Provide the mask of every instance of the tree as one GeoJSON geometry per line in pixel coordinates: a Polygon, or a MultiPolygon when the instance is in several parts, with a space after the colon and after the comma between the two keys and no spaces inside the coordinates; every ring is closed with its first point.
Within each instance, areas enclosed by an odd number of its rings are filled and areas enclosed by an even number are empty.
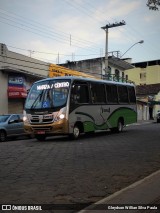
{"type": "Polygon", "coordinates": [[[150,10],[159,10],[160,4],[160,0],[148,0],[147,6],[148,6],[150,10]]]}

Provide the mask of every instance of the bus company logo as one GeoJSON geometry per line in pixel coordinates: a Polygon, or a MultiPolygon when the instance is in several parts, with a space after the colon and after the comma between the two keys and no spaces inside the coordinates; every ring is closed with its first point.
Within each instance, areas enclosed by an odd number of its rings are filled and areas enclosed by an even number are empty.
{"type": "Polygon", "coordinates": [[[11,205],[2,205],[2,211],[10,211],[11,209],[11,205]]]}
{"type": "Polygon", "coordinates": [[[43,121],[43,115],[40,115],[39,118],[39,123],[42,123],[43,121]]]}

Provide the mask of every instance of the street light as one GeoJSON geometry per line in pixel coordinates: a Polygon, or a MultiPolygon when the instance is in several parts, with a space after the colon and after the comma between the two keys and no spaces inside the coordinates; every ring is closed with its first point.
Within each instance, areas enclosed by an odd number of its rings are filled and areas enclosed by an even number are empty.
{"type": "Polygon", "coordinates": [[[122,58],[131,48],[137,44],[140,44],[144,43],[144,40],[140,40],[140,41],[133,44],[128,50],[124,52],[122,56],[119,58],[122,58]]]}

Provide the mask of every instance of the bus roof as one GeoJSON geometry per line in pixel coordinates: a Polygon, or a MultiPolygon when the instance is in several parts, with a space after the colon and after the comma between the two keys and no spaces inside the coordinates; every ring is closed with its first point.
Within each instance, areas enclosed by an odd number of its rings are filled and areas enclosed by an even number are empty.
{"type": "Polygon", "coordinates": [[[59,76],[61,77],[48,78],[40,80],[35,82],[34,84],[37,83],[46,81],[57,80],[63,80],[61,79],[68,80],[81,80],[93,82],[98,82],[112,84],[121,85],[136,86],[132,83],[126,82],[119,82],[107,80],[100,79],[88,78],[73,76],[59,76]]]}

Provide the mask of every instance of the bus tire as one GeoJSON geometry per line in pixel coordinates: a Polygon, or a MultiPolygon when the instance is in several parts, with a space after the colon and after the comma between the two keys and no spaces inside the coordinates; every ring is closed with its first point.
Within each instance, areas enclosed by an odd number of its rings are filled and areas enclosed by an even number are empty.
{"type": "Polygon", "coordinates": [[[117,123],[116,131],[117,133],[121,133],[123,131],[124,123],[122,119],[119,119],[117,123]]]}
{"type": "Polygon", "coordinates": [[[117,127],[112,128],[110,129],[112,133],[119,133],[123,131],[124,124],[123,119],[119,119],[117,123],[117,127]]]}
{"type": "Polygon", "coordinates": [[[7,137],[6,132],[4,130],[0,130],[0,142],[5,142],[7,137]]]}
{"type": "Polygon", "coordinates": [[[46,135],[35,135],[35,138],[39,141],[44,141],[46,139],[46,135]]]}
{"type": "Polygon", "coordinates": [[[75,125],[73,129],[73,133],[68,136],[73,140],[75,140],[79,138],[81,130],[80,132],[80,129],[78,125],[75,125]]]}

